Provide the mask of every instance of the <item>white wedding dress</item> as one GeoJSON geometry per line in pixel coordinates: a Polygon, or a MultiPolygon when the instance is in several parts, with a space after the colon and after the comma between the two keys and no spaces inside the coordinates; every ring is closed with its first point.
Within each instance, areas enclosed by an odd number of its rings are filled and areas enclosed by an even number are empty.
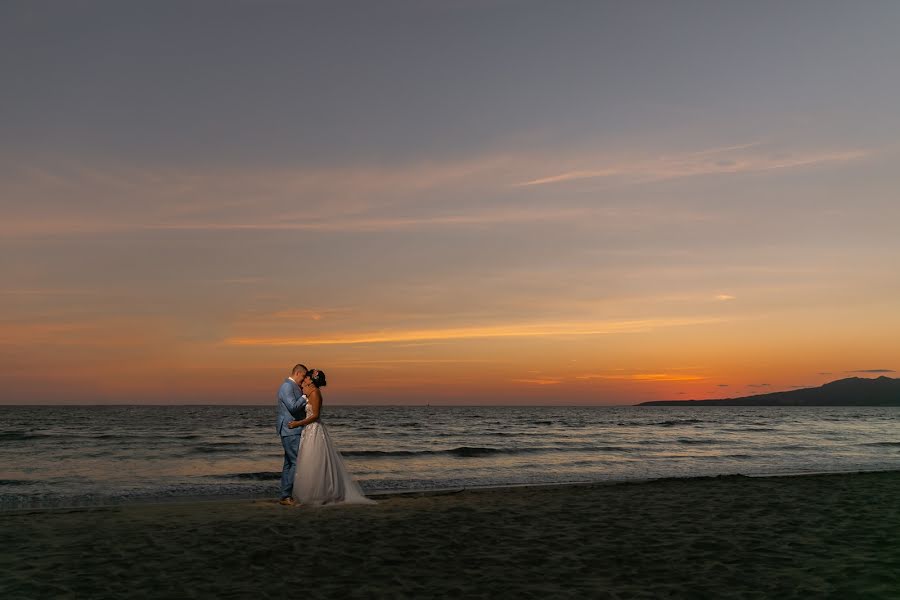
{"type": "MultiPolygon", "coordinates": [[[[375,503],[364,495],[358,483],[354,481],[347,469],[341,455],[335,446],[324,424],[320,419],[305,426],[301,438],[293,490],[293,499],[302,504],[329,504],[336,503],[369,504],[375,503]]],[[[312,411],[311,406],[307,403],[306,416],[310,416],[312,411]]]]}

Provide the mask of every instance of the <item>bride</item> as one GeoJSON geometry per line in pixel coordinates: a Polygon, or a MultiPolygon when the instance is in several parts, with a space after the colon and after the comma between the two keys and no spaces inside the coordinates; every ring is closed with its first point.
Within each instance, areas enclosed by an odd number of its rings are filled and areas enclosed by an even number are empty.
{"type": "Polygon", "coordinates": [[[301,383],[302,392],[307,398],[306,419],[289,422],[289,428],[304,427],[301,437],[292,497],[300,504],[350,503],[359,504],[375,503],[364,495],[359,485],[351,477],[324,424],[320,419],[322,403],[320,388],[326,385],[325,372],[313,368],[301,383]]]}

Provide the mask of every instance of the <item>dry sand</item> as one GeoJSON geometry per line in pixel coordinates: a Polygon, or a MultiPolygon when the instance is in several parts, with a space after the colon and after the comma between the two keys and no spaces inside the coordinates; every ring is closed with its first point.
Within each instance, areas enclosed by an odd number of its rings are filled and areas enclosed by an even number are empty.
{"type": "Polygon", "coordinates": [[[420,497],[395,497],[379,501],[379,505],[290,509],[268,501],[248,501],[0,513],[0,598],[253,598],[523,598],[900,598],[900,472],[882,473],[765,478],[726,477],[551,488],[514,488],[420,497]]]}

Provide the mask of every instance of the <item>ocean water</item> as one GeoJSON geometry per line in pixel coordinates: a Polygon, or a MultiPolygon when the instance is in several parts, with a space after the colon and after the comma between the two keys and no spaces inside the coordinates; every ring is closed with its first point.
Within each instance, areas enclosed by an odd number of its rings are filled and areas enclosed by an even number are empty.
{"type": "MultiPolygon", "coordinates": [[[[353,472],[367,492],[731,474],[755,475],[900,469],[900,408],[816,407],[362,407],[326,406],[323,419],[353,472]]],[[[277,497],[282,457],[280,442],[274,430],[273,406],[232,407],[224,406],[0,407],[0,509],[114,504],[167,499],[277,497]]]]}

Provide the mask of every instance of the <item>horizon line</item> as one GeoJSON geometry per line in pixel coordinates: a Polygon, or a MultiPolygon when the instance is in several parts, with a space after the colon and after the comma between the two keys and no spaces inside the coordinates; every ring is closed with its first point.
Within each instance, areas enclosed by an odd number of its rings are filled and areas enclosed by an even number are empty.
{"type": "MultiPolygon", "coordinates": [[[[437,404],[357,404],[329,403],[328,406],[352,407],[394,408],[399,407],[438,407],[442,408],[465,407],[469,408],[478,407],[542,408],[611,407],[623,407],[638,406],[638,404],[449,404],[445,403],[437,404]]],[[[0,403],[0,408],[33,408],[42,407],[55,408],[78,407],[176,407],[180,406],[189,407],[215,407],[219,408],[232,407],[274,407],[276,404],[216,404],[194,403],[148,404],[130,403],[117,403],[99,404],[95,403],[45,404],[40,403],[32,404],[8,404],[0,403]]]]}

